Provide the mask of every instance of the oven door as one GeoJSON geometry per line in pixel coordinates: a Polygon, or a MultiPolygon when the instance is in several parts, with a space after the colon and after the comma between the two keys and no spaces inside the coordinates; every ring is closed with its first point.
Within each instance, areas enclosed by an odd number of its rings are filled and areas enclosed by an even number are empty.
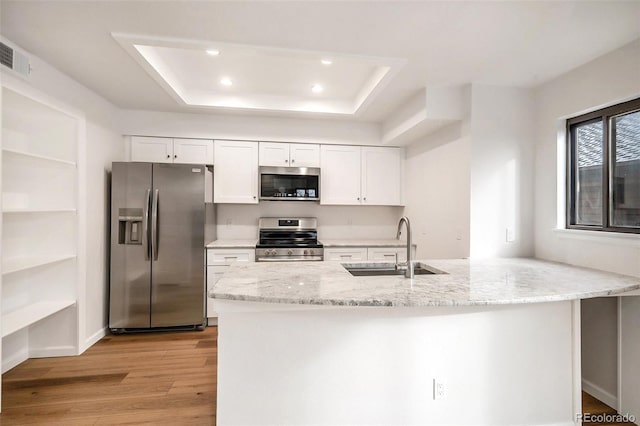
{"type": "Polygon", "coordinates": [[[269,167],[261,166],[259,176],[260,200],[287,201],[319,201],[320,197],[320,168],[278,167],[269,167]]]}

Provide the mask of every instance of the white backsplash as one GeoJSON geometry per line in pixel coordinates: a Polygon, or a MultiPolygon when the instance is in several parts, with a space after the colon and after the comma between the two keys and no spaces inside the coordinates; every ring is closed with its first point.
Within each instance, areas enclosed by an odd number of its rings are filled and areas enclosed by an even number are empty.
{"type": "Polygon", "coordinates": [[[318,240],[327,239],[378,239],[395,238],[398,220],[403,215],[404,207],[374,206],[325,206],[310,202],[286,202],[275,201],[271,202],[262,202],[256,205],[216,204],[217,239],[257,239],[258,233],[258,218],[263,217],[318,217],[318,240]]]}

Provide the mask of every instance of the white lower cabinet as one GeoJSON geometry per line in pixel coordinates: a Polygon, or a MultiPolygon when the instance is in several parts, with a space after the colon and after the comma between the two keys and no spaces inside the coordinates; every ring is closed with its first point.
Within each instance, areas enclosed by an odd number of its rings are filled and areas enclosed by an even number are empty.
{"type": "MultiPolygon", "coordinates": [[[[406,262],[407,258],[406,253],[406,247],[400,247],[394,246],[392,247],[369,247],[325,248],[324,253],[324,260],[331,261],[366,261],[391,262],[406,262]]],[[[415,246],[412,250],[413,257],[415,258],[415,246]]]]}
{"type": "Polygon", "coordinates": [[[237,249],[225,248],[213,249],[207,249],[207,264],[206,277],[207,287],[206,294],[207,316],[209,325],[217,324],[217,314],[215,311],[215,300],[208,297],[209,292],[215,284],[229,268],[233,262],[255,262],[255,249],[237,249]]]}
{"type": "Polygon", "coordinates": [[[328,261],[362,261],[367,260],[367,248],[324,248],[324,259],[328,261]]]}

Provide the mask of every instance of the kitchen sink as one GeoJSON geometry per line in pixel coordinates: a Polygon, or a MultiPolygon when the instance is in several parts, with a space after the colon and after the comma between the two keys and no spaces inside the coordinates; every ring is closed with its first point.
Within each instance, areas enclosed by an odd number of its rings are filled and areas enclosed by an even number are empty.
{"type": "MultiPolygon", "coordinates": [[[[377,276],[400,275],[404,275],[406,268],[400,267],[396,267],[396,265],[391,263],[382,263],[378,264],[370,263],[364,263],[360,264],[352,263],[343,263],[342,266],[354,276],[377,276]]],[[[418,263],[414,265],[414,275],[439,274],[445,274],[445,272],[436,269],[423,264],[418,263]]]]}

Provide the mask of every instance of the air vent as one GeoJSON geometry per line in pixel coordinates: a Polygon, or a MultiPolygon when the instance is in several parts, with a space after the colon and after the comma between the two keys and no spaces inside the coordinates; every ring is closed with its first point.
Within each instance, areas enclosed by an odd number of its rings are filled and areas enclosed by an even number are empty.
{"type": "Polygon", "coordinates": [[[0,63],[23,77],[29,77],[31,70],[31,68],[28,57],[0,41],[0,63]]]}
{"type": "Polygon", "coordinates": [[[13,69],[13,49],[3,43],[0,43],[0,62],[1,64],[10,68],[13,69]]]}

